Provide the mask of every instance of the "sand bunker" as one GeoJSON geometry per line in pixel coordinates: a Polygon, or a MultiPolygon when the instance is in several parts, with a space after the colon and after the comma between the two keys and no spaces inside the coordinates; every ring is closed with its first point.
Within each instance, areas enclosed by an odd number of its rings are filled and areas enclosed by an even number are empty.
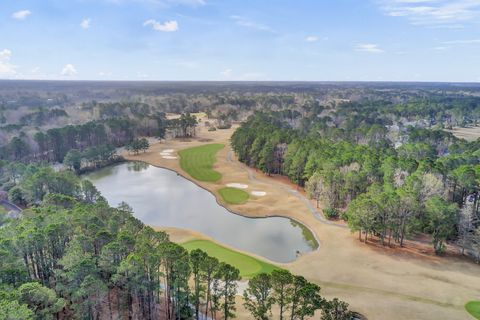
{"type": "Polygon", "coordinates": [[[228,187],[240,189],[247,189],[248,187],[248,185],[239,183],[229,183],[225,185],[228,187]]]}
{"type": "Polygon", "coordinates": [[[252,191],[251,194],[255,196],[262,197],[266,195],[267,193],[263,191],[252,191]]]}
{"type": "Polygon", "coordinates": [[[159,153],[162,157],[164,159],[177,159],[177,157],[173,156],[172,155],[173,151],[174,153],[174,149],[167,149],[163,150],[163,151],[159,153]]]}

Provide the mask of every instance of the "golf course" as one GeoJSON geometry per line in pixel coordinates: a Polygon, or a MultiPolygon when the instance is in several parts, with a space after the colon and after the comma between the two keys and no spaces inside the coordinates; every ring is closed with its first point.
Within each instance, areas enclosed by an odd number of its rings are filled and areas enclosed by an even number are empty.
{"type": "Polygon", "coordinates": [[[199,181],[216,182],[222,178],[221,174],[213,169],[213,166],[216,160],[215,156],[218,151],[224,148],[224,144],[210,144],[206,145],[182,150],[178,153],[181,157],[180,162],[181,167],[193,178],[199,181]]]}
{"type": "Polygon", "coordinates": [[[196,249],[200,249],[219,260],[219,261],[227,263],[239,269],[241,277],[244,279],[249,279],[260,273],[268,273],[279,268],[271,264],[225,247],[214,242],[206,240],[192,240],[181,244],[186,249],[189,251],[196,249]]]}
{"type": "Polygon", "coordinates": [[[480,301],[469,301],[465,306],[466,310],[476,319],[480,319],[480,301]]]}
{"type": "MultiPolygon", "coordinates": [[[[464,260],[447,257],[437,257],[429,253],[411,250],[388,250],[361,243],[342,223],[325,220],[314,202],[307,198],[303,191],[288,181],[274,176],[268,176],[237,161],[230,148],[230,138],[238,125],[226,130],[208,131],[200,122],[196,138],[188,140],[168,139],[152,145],[148,151],[137,156],[125,154],[126,160],[141,161],[155,166],[169,169],[190,180],[215,196],[218,202],[234,213],[250,218],[281,217],[290,218],[308,228],[319,245],[318,249],[300,255],[293,261],[280,266],[319,285],[327,298],[337,297],[349,303],[352,309],[364,315],[369,319],[451,319],[455,320],[473,319],[478,306],[474,303],[465,304],[480,297],[479,266],[464,260]],[[179,160],[163,159],[160,153],[169,149],[178,150],[179,160]]],[[[242,277],[248,278],[262,270],[272,270],[275,266],[248,255],[248,250],[235,251],[232,244],[225,245],[214,236],[203,237],[193,228],[187,228],[171,239],[189,250],[200,248],[223,261],[230,263],[240,269],[242,277]]],[[[236,231],[234,236],[239,239],[247,239],[260,230],[236,231]]]]}

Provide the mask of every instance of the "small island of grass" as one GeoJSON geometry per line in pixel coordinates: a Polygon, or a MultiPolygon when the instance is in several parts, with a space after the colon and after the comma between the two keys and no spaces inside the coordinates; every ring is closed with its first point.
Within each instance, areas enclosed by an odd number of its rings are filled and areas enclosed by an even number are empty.
{"type": "Polygon", "coordinates": [[[223,200],[229,204],[242,204],[246,202],[249,198],[249,194],[246,192],[242,190],[235,188],[230,187],[226,187],[218,190],[223,200]]]}

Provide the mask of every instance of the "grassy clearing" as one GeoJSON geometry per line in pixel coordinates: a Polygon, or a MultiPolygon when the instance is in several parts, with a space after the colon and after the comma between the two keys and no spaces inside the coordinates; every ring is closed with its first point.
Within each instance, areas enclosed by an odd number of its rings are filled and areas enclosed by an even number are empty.
{"type": "Polygon", "coordinates": [[[182,244],[181,245],[189,251],[196,249],[200,249],[223,262],[230,264],[240,270],[240,274],[242,278],[250,278],[260,273],[269,273],[279,268],[269,263],[265,262],[244,254],[227,248],[207,240],[192,240],[182,244]]]}
{"type": "Polygon", "coordinates": [[[246,202],[249,198],[249,194],[246,192],[236,188],[226,187],[218,190],[220,194],[224,201],[230,204],[242,204],[246,202]]]}
{"type": "Polygon", "coordinates": [[[183,170],[187,172],[193,178],[200,181],[215,182],[221,179],[222,175],[218,172],[212,169],[213,166],[216,160],[215,156],[218,151],[224,148],[224,144],[210,144],[178,151],[181,159],[180,160],[180,164],[183,170]]]}
{"type": "Polygon", "coordinates": [[[469,301],[465,306],[465,308],[474,318],[479,319],[480,319],[480,301],[469,301]]]}

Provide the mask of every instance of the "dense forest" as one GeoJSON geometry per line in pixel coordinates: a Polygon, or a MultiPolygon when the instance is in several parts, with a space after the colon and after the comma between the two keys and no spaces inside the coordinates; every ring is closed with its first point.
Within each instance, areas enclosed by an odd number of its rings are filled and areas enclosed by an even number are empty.
{"type": "MultiPolygon", "coordinates": [[[[307,194],[323,204],[325,215],[331,218],[341,217],[346,220],[352,231],[358,231],[360,239],[367,241],[369,236],[377,238],[385,245],[396,243],[402,247],[405,238],[418,233],[431,234],[433,247],[438,254],[444,252],[446,241],[456,241],[463,251],[473,256],[478,261],[480,257],[479,191],[480,171],[480,141],[468,142],[458,139],[443,131],[410,127],[401,132],[403,143],[394,147],[394,141],[390,140],[388,126],[380,124],[380,116],[368,109],[351,109],[349,114],[345,113],[340,122],[334,123],[331,116],[317,116],[318,108],[311,107],[295,128],[283,112],[257,113],[242,124],[232,137],[232,146],[239,160],[268,174],[279,174],[288,176],[292,182],[305,187],[307,194]]],[[[335,112],[341,112],[346,105],[335,112]]],[[[394,106],[392,112],[397,110],[394,106]]]]}
{"type": "Polygon", "coordinates": [[[43,160],[60,162],[70,149],[82,150],[88,147],[109,144],[117,147],[122,146],[141,136],[163,137],[166,130],[171,130],[174,136],[188,136],[194,134],[194,126],[183,126],[177,118],[168,124],[165,115],[169,113],[184,113],[205,112],[209,118],[218,121],[219,127],[228,127],[232,122],[244,120],[255,111],[280,111],[285,121],[303,130],[308,130],[312,121],[333,138],[340,139],[347,138],[338,125],[348,118],[351,122],[345,125],[350,139],[356,139],[356,135],[363,135],[369,129],[372,136],[384,133],[383,127],[403,129],[409,126],[416,128],[438,129],[477,125],[480,119],[479,106],[480,100],[478,87],[458,84],[332,83],[157,83],[73,83],[55,82],[47,83],[6,81],[0,88],[0,158],[27,162],[43,160]],[[373,128],[364,125],[356,131],[350,129],[355,123],[378,124],[373,128]],[[308,114],[322,117],[322,122],[305,116],[308,114]],[[356,114],[355,118],[348,116],[352,112],[356,114]],[[364,118],[369,113],[369,120],[364,118]]]}
{"type": "MultiPolygon", "coordinates": [[[[229,319],[235,317],[237,288],[240,278],[238,269],[220,261],[200,250],[188,252],[181,246],[170,241],[166,233],[155,231],[134,218],[130,207],[123,202],[116,208],[111,208],[89,180],[82,180],[70,171],[56,172],[48,166],[29,165],[20,168],[19,164],[3,162],[0,171],[3,183],[13,183],[10,194],[11,200],[28,208],[16,219],[0,214],[0,319],[229,319]]],[[[303,319],[320,313],[322,319],[350,319],[352,315],[347,304],[337,299],[329,301],[320,296],[320,288],[301,277],[280,269],[270,275],[260,274],[249,281],[245,305],[255,319],[271,319],[271,308],[278,303],[281,307],[281,318],[303,319]],[[268,290],[266,305],[255,297],[259,290],[268,290]]]]}

